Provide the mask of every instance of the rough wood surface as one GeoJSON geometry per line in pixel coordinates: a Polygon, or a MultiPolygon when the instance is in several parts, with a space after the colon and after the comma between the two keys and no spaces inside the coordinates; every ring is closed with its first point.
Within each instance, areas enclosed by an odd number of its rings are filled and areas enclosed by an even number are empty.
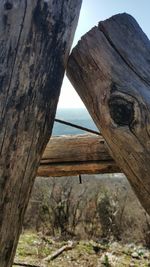
{"type": "Polygon", "coordinates": [[[112,173],[120,172],[120,170],[110,155],[104,140],[102,136],[98,136],[91,134],[86,134],[82,135],[76,135],[56,136],[51,138],[47,145],[41,160],[40,165],[38,169],[37,176],[66,176],[84,174],[112,173]]]}
{"type": "Polygon", "coordinates": [[[137,23],[134,18],[127,14],[119,14],[103,22],[99,23],[98,27],[95,27],[85,35],[74,49],[70,57],[68,65],[68,76],[84,102],[87,108],[106,141],[116,162],[127,176],[136,194],[146,211],[150,214],[150,121],[150,42],[137,23]]]}
{"type": "Polygon", "coordinates": [[[102,161],[98,160],[100,161],[82,162],[71,162],[69,163],[65,162],[59,163],[55,163],[40,165],[37,172],[37,176],[42,177],[57,177],[70,176],[74,176],[82,174],[95,174],[114,173],[120,173],[121,171],[114,161],[115,160],[102,161]]]}
{"type": "Polygon", "coordinates": [[[61,0],[57,1],[51,0],[1,0],[0,3],[0,267],[8,267],[12,266],[13,259],[25,211],[41,156],[51,133],[58,99],[68,55],[77,23],[81,4],[81,0],[61,0]]]}

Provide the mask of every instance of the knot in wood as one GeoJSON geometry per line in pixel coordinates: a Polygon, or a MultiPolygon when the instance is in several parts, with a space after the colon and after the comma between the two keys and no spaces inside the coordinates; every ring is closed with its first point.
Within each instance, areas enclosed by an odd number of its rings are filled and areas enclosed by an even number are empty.
{"type": "Polygon", "coordinates": [[[13,4],[11,2],[7,1],[4,5],[4,9],[7,10],[11,10],[13,8],[13,4]]]}
{"type": "Polygon", "coordinates": [[[123,97],[118,96],[114,96],[110,98],[108,103],[110,111],[111,118],[112,118],[115,123],[120,126],[124,126],[129,125],[133,122],[134,118],[134,106],[133,102],[128,101],[128,100],[123,98],[123,97]]]}

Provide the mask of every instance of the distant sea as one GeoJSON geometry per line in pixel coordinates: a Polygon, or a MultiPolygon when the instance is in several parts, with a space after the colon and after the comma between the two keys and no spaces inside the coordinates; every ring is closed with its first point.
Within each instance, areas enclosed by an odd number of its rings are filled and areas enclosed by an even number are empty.
{"type": "MultiPolygon", "coordinates": [[[[93,130],[97,130],[97,128],[94,123],[87,110],[82,108],[83,109],[70,109],[66,108],[68,109],[58,109],[56,114],[56,118],[62,120],[70,122],[74,124],[76,124],[93,130]]],[[[55,122],[52,135],[60,135],[79,134],[83,134],[87,132],[68,126],[64,125],[63,125],[59,123],[55,122]]]]}

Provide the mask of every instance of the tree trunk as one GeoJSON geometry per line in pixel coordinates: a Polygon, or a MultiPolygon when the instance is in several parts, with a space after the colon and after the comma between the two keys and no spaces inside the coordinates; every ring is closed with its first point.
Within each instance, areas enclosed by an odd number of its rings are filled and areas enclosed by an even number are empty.
{"type": "Polygon", "coordinates": [[[84,174],[114,173],[121,171],[110,155],[104,140],[102,136],[98,136],[91,134],[85,134],[83,135],[78,135],[56,136],[51,138],[47,145],[41,160],[40,165],[38,169],[37,175],[40,176],[58,176],[56,177],[84,174]]]}
{"type": "Polygon", "coordinates": [[[40,159],[52,130],[60,89],[64,73],[65,66],[77,23],[81,4],[81,0],[61,0],[57,1],[51,0],[1,0],[0,3],[0,130],[0,230],[0,267],[10,267],[12,264],[26,208],[40,159]]]}
{"type": "Polygon", "coordinates": [[[70,57],[68,67],[68,76],[87,107],[96,124],[99,128],[108,145],[117,164],[127,176],[136,194],[146,211],[150,214],[150,121],[150,42],[137,23],[129,14],[119,14],[103,22],[99,23],[98,27],[95,27],[85,35],[74,49],[70,57]]]}

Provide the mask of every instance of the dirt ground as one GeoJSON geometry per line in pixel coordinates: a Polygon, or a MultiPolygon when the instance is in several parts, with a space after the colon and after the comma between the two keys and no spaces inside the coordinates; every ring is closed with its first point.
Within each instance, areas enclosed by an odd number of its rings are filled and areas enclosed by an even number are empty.
{"type": "Polygon", "coordinates": [[[56,258],[48,262],[44,260],[47,256],[51,255],[63,246],[68,244],[68,241],[60,241],[56,239],[45,237],[40,234],[33,233],[28,231],[29,232],[25,232],[21,235],[15,259],[15,266],[23,266],[22,263],[26,264],[25,266],[50,267],[79,267],[99,267],[103,266],[110,267],[120,267],[124,266],[131,267],[150,267],[150,251],[141,245],[129,244],[123,244],[116,242],[105,243],[92,241],[73,241],[73,245],[72,249],[65,251],[60,255],[56,258]]]}

